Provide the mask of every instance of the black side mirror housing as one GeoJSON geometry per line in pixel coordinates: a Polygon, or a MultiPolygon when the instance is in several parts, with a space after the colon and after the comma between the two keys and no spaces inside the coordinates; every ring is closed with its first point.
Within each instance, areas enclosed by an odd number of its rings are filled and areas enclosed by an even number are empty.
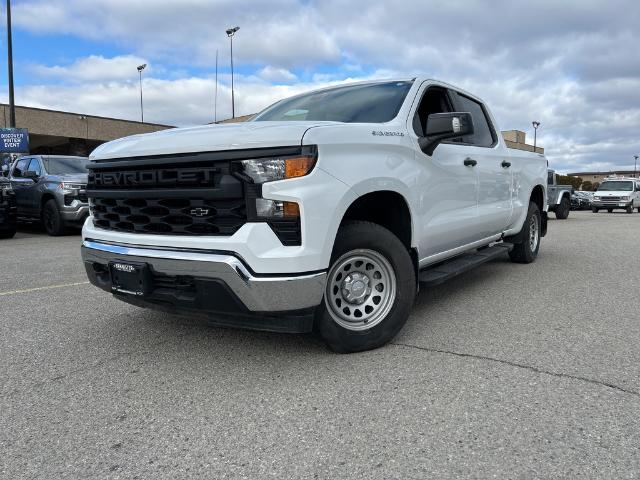
{"type": "Polygon", "coordinates": [[[444,113],[429,114],[424,137],[419,138],[420,147],[425,154],[431,156],[436,148],[442,141],[467,135],[473,134],[474,130],[472,117],[470,113],[466,112],[450,112],[444,113]]]}

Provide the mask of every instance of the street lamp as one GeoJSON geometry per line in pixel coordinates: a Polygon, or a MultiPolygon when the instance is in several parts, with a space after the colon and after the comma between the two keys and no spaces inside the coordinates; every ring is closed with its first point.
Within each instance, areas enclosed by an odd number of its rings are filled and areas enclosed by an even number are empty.
{"type": "Polygon", "coordinates": [[[11,5],[10,0],[7,0],[6,5],[7,29],[7,41],[8,63],[8,72],[10,117],[10,127],[15,128],[16,126],[15,106],[14,93],[13,57],[12,52],[12,36],[11,5]]]}
{"type": "Polygon", "coordinates": [[[141,123],[144,123],[143,101],[142,80],[142,72],[147,66],[147,64],[142,64],[137,67],[137,71],[139,72],[140,88],[140,97],[141,119],[141,123]]]}
{"type": "Polygon", "coordinates": [[[240,27],[236,26],[237,27],[230,28],[226,30],[226,35],[230,38],[231,60],[231,73],[232,95],[232,118],[235,118],[235,110],[234,87],[234,78],[233,55],[233,37],[240,27]]]}
{"type": "Polygon", "coordinates": [[[537,136],[537,130],[540,125],[540,122],[536,121],[533,121],[532,123],[534,130],[534,154],[537,150],[536,151],[537,136]]]}

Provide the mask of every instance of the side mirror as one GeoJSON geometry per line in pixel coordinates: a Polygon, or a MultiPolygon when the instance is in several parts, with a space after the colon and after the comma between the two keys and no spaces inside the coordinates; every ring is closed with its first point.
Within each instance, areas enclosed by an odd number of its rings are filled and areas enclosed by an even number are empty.
{"type": "Polygon", "coordinates": [[[473,134],[474,130],[472,117],[470,113],[464,112],[450,112],[448,113],[438,113],[429,115],[427,121],[426,129],[424,137],[419,138],[419,143],[420,147],[425,154],[431,156],[436,148],[442,141],[467,135],[473,134]]]}
{"type": "Polygon", "coordinates": [[[23,175],[25,178],[29,178],[35,181],[36,180],[38,179],[38,176],[36,172],[34,171],[25,171],[23,175]]]}

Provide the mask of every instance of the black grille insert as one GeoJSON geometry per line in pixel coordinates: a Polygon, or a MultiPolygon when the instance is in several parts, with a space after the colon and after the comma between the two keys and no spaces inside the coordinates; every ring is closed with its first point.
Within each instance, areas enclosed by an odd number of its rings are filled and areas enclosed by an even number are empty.
{"type": "Polygon", "coordinates": [[[170,202],[165,199],[154,198],[138,199],[134,202],[126,198],[93,198],[92,210],[95,225],[101,228],[126,232],[187,235],[233,235],[246,221],[246,212],[244,199],[216,200],[197,198],[183,199],[179,202],[170,202]]]}

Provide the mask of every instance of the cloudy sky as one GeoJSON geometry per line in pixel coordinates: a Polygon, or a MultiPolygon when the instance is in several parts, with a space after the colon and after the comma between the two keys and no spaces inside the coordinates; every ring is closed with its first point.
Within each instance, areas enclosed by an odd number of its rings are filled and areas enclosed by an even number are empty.
{"type": "MultiPolygon", "coordinates": [[[[234,40],[236,114],[253,113],[280,98],[325,84],[354,80],[425,74],[464,87],[488,101],[503,129],[521,129],[532,137],[531,120],[540,120],[539,143],[546,148],[551,165],[562,171],[633,168],[633,154],[640,154],[640,3],[636,0],[540,0],[534,1],[412,0],[396,1],[345,0],[13,0],[16,100],[18,104],[139,120],[139,91],[136,65],[148,63],[144,76],[145,120],[174,125],[202,124],[214,120],[215,58],[219,53],[218,119],[230,117],[229,41],[224,29],[239,24],[240,28],[234,40]]],[[[6,102],[7,82],[3,74],[0,96],[6,102]]],[[[1,46],[6,51],[5,34],[1,46]]]]}

